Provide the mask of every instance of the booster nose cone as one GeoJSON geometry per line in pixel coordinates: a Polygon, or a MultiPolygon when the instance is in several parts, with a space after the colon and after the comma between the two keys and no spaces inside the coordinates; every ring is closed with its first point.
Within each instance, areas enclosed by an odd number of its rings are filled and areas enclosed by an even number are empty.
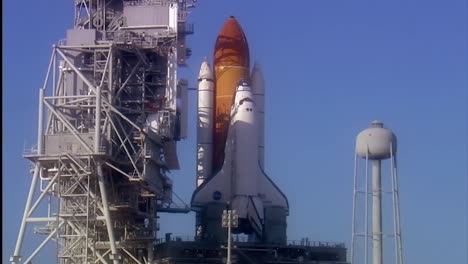
{"type": "Polygon", "coordinates": [[[262,71],[260,64],[256,63],[255,63],[252,70],[251,79],[251,84],[256,94],[264,94],[264,89],[265,83],[262,71]]]}
{"type": "Polygon", "coordinates": [[[261,65],[257,62],[255,62],[253,66],[253,70],[260,70],[261,72],[261,65]]]}
{"type": "Polygon", "coordinates": [[[213,79],[213,74],[209,62],[205,59],[202,63],[200,69],[198,78],[199,80],[204,79],[213,79]]]}

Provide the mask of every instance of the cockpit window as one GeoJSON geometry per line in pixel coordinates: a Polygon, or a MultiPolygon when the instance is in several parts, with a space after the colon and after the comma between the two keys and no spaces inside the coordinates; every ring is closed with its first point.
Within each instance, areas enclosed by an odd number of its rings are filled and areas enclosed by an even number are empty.
{"type": "Polygon", "coordinates": [[[242,106],[243,102],[247,101],[248,102],[252,102],[254,101],[250,98],[243,98],[245,99],[241,99],[239,103],[240,106],[241,104],[242,106]]]}
{"type": "Polygon", "coordinates": [[[237,85],[236,92],[241,91],[251,91],[251,88],[247,85],[239,85],[238,87],[237,85]]]}

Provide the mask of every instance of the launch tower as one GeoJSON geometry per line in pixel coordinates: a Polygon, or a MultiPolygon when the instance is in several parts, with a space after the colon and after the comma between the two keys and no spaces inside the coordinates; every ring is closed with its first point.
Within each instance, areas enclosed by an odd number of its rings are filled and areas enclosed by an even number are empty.
{"type": "Polygon", "coordinates": [[[195,0],[75,0],[74,28],[67,31],[66,38],[54,46],[46,78],[39,91],[38,144],[25,156],[33,165],[33,174],[15,249],[10,263],[29,263],[51,239],[57,243],[57,263],[150,263],[153,259],[153,249],[156,239],[158,212],[179,210],[188,212],[188,208],[174,208],[172,198],[172,181],[167,175],[167,171],[179,168],[175,143],[186,136],[187,109],[186,105],[187,81],[177,79],[177,68],[184,65],[190,51],[185,44],[186,35],[193,33],[193,26],[186,22],[187,13],[195,0]],[[26,229],[31,224],[36,234],[44,235],[44,240],[31,253],[22,252],[26,229]]]}

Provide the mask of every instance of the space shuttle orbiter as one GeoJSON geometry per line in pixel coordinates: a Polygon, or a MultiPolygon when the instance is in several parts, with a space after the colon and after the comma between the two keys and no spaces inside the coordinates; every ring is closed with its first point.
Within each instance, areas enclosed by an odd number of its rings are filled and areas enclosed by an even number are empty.
{"type": "Polygon", "coordinates": [[[199,77],[198,119],[197,172],[197,187],[192,196],[191,206],[197,213],[197,233],[203,238],[221,239],[223,232],[221,225],[221,213],[225,208],[236,210],[239,218],[239,226],[233,232],[252,235],[258,241],[281,244],[286,242],[286,218],[289,208],[287,198],[266,174],[263,166],[264,100],[264,82],[260,67],[257,63],[249,77],[249,69],[248,46],[244,33],[235,19],[231,16],[224,26],[216,42],[214,72],[205,60],[201,67],[199,77]]]}

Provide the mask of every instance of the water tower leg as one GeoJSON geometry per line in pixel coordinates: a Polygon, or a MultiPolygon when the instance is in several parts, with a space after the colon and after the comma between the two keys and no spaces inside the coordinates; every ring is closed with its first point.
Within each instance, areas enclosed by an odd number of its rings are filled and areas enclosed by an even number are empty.
{"type": "Polygon", "coordinates": [[[354,168],[353,187],[353,191],[352,212],[352,239],[351,246],[350,263],[354,263],[355,250],[356,230],[356,216],[357,190],[358,192],[357,185],[357,155],[355,155],[354,168]]]}
{"type": "Polygon", "coordinates": [[[373,255],[373,264],[382,264],[382,227],[381,194],[381,160],[374,160],[372,166],[372,190],[373,202],[372,219],[373,255]]]}

